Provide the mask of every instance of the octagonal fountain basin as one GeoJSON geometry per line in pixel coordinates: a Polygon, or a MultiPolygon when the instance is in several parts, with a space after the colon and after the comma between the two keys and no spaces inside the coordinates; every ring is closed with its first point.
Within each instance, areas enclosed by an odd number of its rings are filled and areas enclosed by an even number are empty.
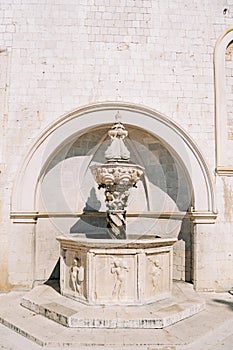
{"type": "Polygon", "coordinates": [[[173,244],[178,240],[175,238],[154,238],[150,237],[138,239],[119,239],[115,240],[109,239],[93,239],[81,238],[79,234],[78,237],[57,237],[60,245],[60,269],[60,278],[61,294],[65,296],[90,305],[141,305],[164,299],[170,297],[172,286],[172,256],[173,244]]]}

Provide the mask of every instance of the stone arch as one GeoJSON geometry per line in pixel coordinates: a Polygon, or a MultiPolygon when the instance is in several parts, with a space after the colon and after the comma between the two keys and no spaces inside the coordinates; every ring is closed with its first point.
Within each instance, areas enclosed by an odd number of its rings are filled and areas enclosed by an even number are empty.
{"type": "Polygon", "coordinates": [[[15,243],[19,242],[23,239],[24,243],[23,248],[28,257],[27,272],[26,274],[24,259],[19,258],[18,254],[11,254],[10,259],[12,267],[9,273],[9,281],[13,275],[15,284],[14,264],[17,264],[18,270],[23,272],[26,280],[19,279],[18,284],[30,287],[38,281],[44,281],[50,276],[58,257],[58,249],[56,237],[59,233],[52,227],[46,227],[48,220],[36,220],[40,218],[61,218],[71,222],[77,215],[69,212],[53,213],[41,212],[37,205],[37,191],[40,186],[40,180],[46,167],[57,152],[69,142],[84,135],[93,130],[113,123],[116,112],[120,111],[124,124],[128,127],[136,128],[143,130],[161,141],[165,148],[175,155],[182,167],[183,172],[188,180],[193,192],[192,205],[187,212],[171,212],[159,214],[157,222],[177,220],[187,222],[188,226],[184,228],[186,238],[181,234],[179,242],[183,244],[178,248],[183,258],[190,261],[182,267],[184,274],[188,265],[189,270],[187,280],[193,280],[194,286],[198,286],[198,281],[203,278],[198,271],[202,271],[198,264],[200,259],[199,244],[196,237],[192,246],[193,251],[191,252],[191,228],[190,219],[195,225],[197,231],[198,225],[202,231],[204,225],[208,231],[216,219],[215,199],[212,181],[208,168],[198,148],[182,128],[162,114],[152,109],[142,106],[129,103],[117,102],[104,102],[79,108],[63,116],[44,131],[30,150],[20,167],[13,189],[11,207],[11,216],[14,224],[12,228],[15,243]],[[187,256],[187,242],[189,246],[187,256]],[[193,265],[190,263],[193,256],[193,265]],[[43,252],[42,259],[40,248],[43,252]],[[184,215],[187,220],[183,220],[184,215]]]}
{"type": "Polygon", "coordinates": [[[216,210],[212,180],[205,161],[198,148],[195,144],[182,128],[162,114],[152,109],[142,106],[128,103],[116,102],[106,102],[86,106],[75,110],[63,116],[43,132],[29,152],[21,166],[14,185],[11,206],[11,215],[14,220],[36,220],[38,212],[35,203],[35,199],[37,183],[42,169],[57,147],[63,143],[68,139],[72,138],[77,131],[86,132],[89,128],[110,123],[114,121],[114,111],[120,110],[125,124],[133,125],[140,128],[143,128],[163,140],[170,150],[174,150],[182,161],[185,169],[191,180],[195,199],[193,205],[192,214],[193,218],[202,220],[204,217],[212,220],[215,216],[216,210]]]}

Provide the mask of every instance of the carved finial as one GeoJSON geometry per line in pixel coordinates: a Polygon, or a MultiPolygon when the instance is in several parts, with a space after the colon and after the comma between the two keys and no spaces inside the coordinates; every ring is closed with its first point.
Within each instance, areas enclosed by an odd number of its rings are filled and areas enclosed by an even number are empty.
{"type": "Polygon", "coordinates": [[[109,135],[111,139],[111,143],[105,153],[105,157],[107,161],[129,161],[130,157],[130,153],[126,146],[124,142],[125,137],[127,137],[128,133],[121,121],[121,117],[119,111],[118,111],[115,117],[116,122],[115,122],[110,130],[109,129],[108,135],[109,135]]]}
{"type": "Polygon", "coordinates": [[[116,123],[121,123],[122,118],[119,111],[118,110],[116,116],[115,114],[115,119],[116,123]]]}

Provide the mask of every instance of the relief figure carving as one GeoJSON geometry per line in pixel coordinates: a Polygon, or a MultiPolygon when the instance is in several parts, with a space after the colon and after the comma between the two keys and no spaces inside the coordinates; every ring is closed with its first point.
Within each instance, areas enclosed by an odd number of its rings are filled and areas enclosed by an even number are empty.
{"type": "Polygon", "coordinates": [[[73,263],[73,264],[70,269],[70,276],[72,287],[73,290],[79,294],[81,293],[81,286],[84,280],[84,267],[82,266],[79,258],[74,258],[73,263]]]}
{"type": "Polygon", "coordinates": [[[129,271],[127,266],[123,260],[119,258],[116,259],[115,258],[111,268],[111,273],[114,274],[115,274],[115,282],[114,287],[112,293],[113,298],[121,299],[120,298],[121,296],[124,291],[124,286],[126,277],[126,273],[129,271]]]}
{"type": "Polygon", "coordinates": [[[160,289],[160,281],[162,269],[159,265],[159,261],[156,259],[154,260],[150,258],[148,260],[151,262],[150,271],[151,280],[153,288],[153,291],[157,291],[157,293],[160,289]]]}

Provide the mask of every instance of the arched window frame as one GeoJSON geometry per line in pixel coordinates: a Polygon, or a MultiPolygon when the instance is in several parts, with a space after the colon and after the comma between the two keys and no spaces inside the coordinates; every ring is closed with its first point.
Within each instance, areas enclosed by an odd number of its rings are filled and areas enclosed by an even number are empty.
{"type": "Polygon", "coordinates": [[[229,147],[228,139],[227,122],[227,105],[226,84],[226,80],[225,57],[226,51],[229,45],[233,40],[233,27],[229,27],[218,39],[215,47],[214,56],[215,85],[215,130],[216,152],[216,171],[218,175],[233,175],[233,163],[230,162],[227,156],[227,150],[229,147]]]}

